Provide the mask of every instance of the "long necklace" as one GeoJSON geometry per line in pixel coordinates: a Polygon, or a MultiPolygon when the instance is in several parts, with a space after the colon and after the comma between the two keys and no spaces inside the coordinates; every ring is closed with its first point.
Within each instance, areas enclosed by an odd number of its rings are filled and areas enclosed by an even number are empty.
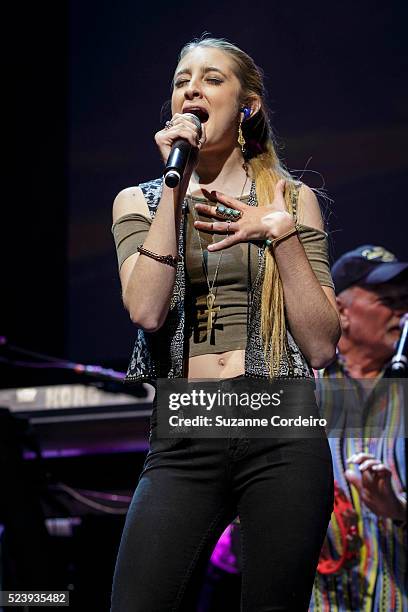
{"type": "MultiPolygon", "coordinates": [[[[206,297],[206,302],[207,308],[198,318],[201,320],[207,317],[207,335],[212,332],[214,322],[217,314],[220,310],[219,306],[215,307],[214,305],[216,298],[214,291],[215,284],[217,279],[220,266],[223,254],[223,250],[221,250],[216,266],[212,282],[210,282],[208,271],[208,266],[204,254],[200,232],[195,228],[198,238],[201,254],[203,267],[208,289],[208,293],[206,297]]],[[[194,221],[197,221],[194,211],[193,198],[190,187],[189,188],[189,196],[192,214],[194,221]]],[[[248,174],[246,173],[245,181],[241,192],[240,199],[243,195],[248,178],[248,174]]]]}

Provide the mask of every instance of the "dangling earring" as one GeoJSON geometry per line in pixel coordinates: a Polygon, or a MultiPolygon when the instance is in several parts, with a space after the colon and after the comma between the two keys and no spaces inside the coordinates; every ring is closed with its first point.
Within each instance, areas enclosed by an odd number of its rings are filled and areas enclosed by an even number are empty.
{"type": "Polygon", "coordinates": [[[238,132],[238,142],[241,148],[242,153],[244,156],[245,152],[245,148],[246,142],[242,132],[242,123],[243,121],[241,120],[239,125],[238,132]]]}
{"type": "Polygon", "coordinates": [[[243,156],[244,154],[245,156],[245,148],[246,142],[242,132],[242,125],[243,121],[245,121],[250,117],[251,113],[251,109],[245,106],[239,110],[244,113],[244,118],[240,120],[240,122],[238,130],[238,142],[241,148],[243,156]]]}

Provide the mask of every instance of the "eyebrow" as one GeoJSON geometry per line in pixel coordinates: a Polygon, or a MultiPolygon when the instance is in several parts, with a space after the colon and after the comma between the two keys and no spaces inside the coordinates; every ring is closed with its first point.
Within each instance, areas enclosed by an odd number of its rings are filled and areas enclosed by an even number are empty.
{"type": "MultiPolygon", "coordinates": [[[[218,68],[213,66],[209,66],[202,69],[202,74],[206,74],[206,73],[215,71],[216,72],[220,73],[224,78],[229,78],[218,68]]],[[[175,74],[175,78],[182,74],[190,74],[191,76],[191,69],[189,68],[185,68],[180,70],[175,74]]]]}

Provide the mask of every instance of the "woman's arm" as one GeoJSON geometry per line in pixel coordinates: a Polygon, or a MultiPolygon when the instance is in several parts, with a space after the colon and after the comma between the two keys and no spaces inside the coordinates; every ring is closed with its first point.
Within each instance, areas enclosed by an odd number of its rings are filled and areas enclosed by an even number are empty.
{"type": "MultiPolygon", "coordinates": [[[[333,360],[341,331],[334,292],[331,288],[321,286],[312,269],[297,233],[295,233],[273,246],[276,260],[283,286],[285,307],[290,330],[296,342],[312,367],[318,369],[324,367],[333,360]]],[[[276,186],[275,196],[271,205],[256,207],[250,206],[217,192],[213,195],[216,201],[241,211],[243,216],[240,220],[229,224],[227,237],[217,243],[209,245],[208,250],[214,252],[241,242],[252,240],[276,239],[295,229],[293,216],[287,212],[284,198],[285,180],[279,180],[276,186]]],[[[302,216],[298,219],[300,223],[319,229],[323,226],[319,205],[315,196],[311,189],[303,185],[299,194],[302,216]]],[[[201,231],[226,233],[227,225],[226,221],[205,222],[196,220],[195,227],[201,231]]],[[[214,209],[204,204],[196,204],[196,208],[199,213],[214,217],[214,209]]]]}
{"type": "MultiPolygon", "coordinates": [[[[293,234],[285,240],[278,242],[274,249],[275,256],[283,286],[286,313],[291,333],[299,347],[313,368],[319,369],[329,364],[335,356],[335,351],[341,332],[334,291],[329,287],[324,287],[320,285],[311,267],[301,242],[297,234],[293,234]]],[[[319,206],[316,197],[311,189],[303,185],[300,191],[298,207],[302,215],[298,220],[302,224],[319,229],[324,229],[319,206]]]]}
{"type": "MultiPolygon", "coordinates": [[[[192,171],[197,160],[197,152],[205,142],[205,131],[203,127],[200,141],[196,124],[189,119],[187,115],[175,114],[172,119],[170,128],[161,130],[155,134],[155,140],[164,162],[166,162],[174,141],[180,138],[187,140],[192,146],[189,163],[179,187],[171,189],[164,184],[161,198],[154,218],[143,246],[148,250],[159,255],[168,255],[177,256],[182,209],[182,205],[192,171]]],[[[120,275],[122,287],[123,302],[130,315],[132,321],[147,332],[157,331],[163,324],[167,316],[175,281],[176,269],[166,264],[159,262],[145,255],[137,253],[127,258],[121,267],[120,275]]],[[[130,188],[120,192],[114,201],[113,210],[113,222],[125,214],[136,213],[149,217],[149,211],[140,188],[130,188]]]]}
{"type": "MultiPolygon", "coordinates": [[[[137,253],[127,258],[121,267],[120,273],[123,301],[132,321],[146,331],[150,332],[155,331],[161,327],[167,315],[175,280],[175,269],[167,265],[137,253]]],[[[185,196],[179,191],[183,188],[172,190],[164,185],[161,199],[155,216],[144,243],[145,248],[160,255],[177,255],[181,215],[181,209],[180,198],[185,196]]],[[[142,192],[139,188],[129,188],[120,192],[114,201],[113,210],[113,223],[124,215],[134,212],[149,216],[149,211],[142,192]]]]}

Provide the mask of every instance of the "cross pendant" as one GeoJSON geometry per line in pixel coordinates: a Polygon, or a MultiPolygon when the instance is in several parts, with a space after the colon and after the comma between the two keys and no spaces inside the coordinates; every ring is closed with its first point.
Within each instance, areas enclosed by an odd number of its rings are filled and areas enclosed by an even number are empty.
{"type": "Polygon", "coordinates": [[[207,315],[207,334],[212,330],[213,326],[214,319],[216,315],[216,313],[220,311],[220,307],[213,307],[215,300],[215,296],[211,291],[206,298],[207,306],[207,310],[204,311],[204,315],[207,315]]]}

